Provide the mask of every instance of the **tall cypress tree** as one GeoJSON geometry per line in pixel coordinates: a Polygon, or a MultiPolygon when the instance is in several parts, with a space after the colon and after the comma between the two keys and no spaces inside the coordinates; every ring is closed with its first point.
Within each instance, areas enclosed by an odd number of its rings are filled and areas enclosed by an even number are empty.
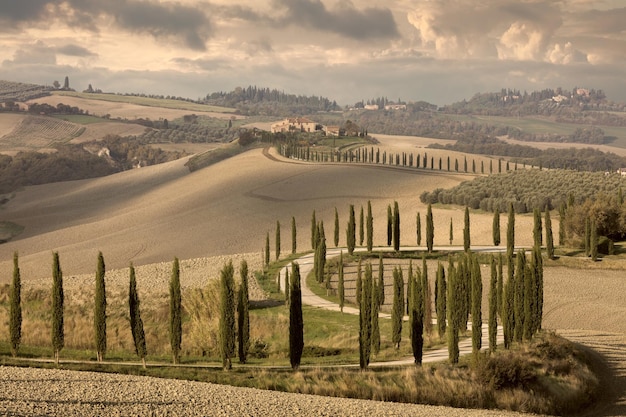
{"type": "Polygon", "coordinates": [[[543,307],[544,297],[544,293],[543,286],[544,288],[543,269],[543,260],[540,248],[535,247],[533,250],[533,255],[532,270],[534,274],[534,280],[536,284],[536,305],[535,316],[533,322],[533,333],[534,333],[542,328],[543,307]]]}
{"type": "Polygon", "coordinates": [[[240,363],[246,363],[250,344],[249,300],[248,275],[248,266],[246,261],[242,259],[240,266],[240,274],[241,282],[238,294],[237,320],[238,348],[238,355],[240,363]]]}
{"type": "Polygon", "coordinates": [[[138,355],[142,362],[143,368],[147,367],[145,359],[147,354],[145,335],[142,318],[141,318],[139,297],[137,292],[135,270],[132,261],[129,267],[129,313],[131,332],[133,339],[136,354],[138,355]]]}
{"type": "Polygon", "coordinates": [[[450,220],[449,235],[449,242],[451,246],[453,241],[454,236],[453,229],[453,220],[451,216],[450,220]]]}
{"type": "Polygon", "coordinates": [[[429,282],[428,275],[428,271],[426,259],[425,254],[423,254],[422,259],[422,271],[421,275],[422,281],[422,291],[424,304],[423,307],[424,325],[424,329],[427,335],[430,335],[432,332],[432,305],[431,288],[429,282]]]}
{"type": "Polygon", "coordinates": [[[171,277],[169,285],[170,303],[169,328],[170,342],[174,364],[178,364],[182,340],[182,301],[180,281],[180,272],[179,261],[176,256],[173,262],[171,277]]]}
{"type": "Polygon", "coordinates": [[[494,211],[493,224],[492,228],[493,242],[494,246],[499,246],[501,240],[500,223],[500,216],[499,209],[496,205],[496,207],[494,211]]]}
{"type": "Polygon", "coordinates": [[[365,267],[365,277],[362,284],[362,290],[360,306],[360,331],[359,335],[360,357],[360,369],[366,369],[369,364],[371,352],[372,320],[372,271],[371,264],[367,263],[365,267]]]}
{"type": "Polygon", "coordinates": [[[514,316],[515,320],[514,329],[514,339],[517,343],[522,341],[524,325],[524,305],[525,285],[526,259],[524,249],[518,251],[516,258],[517,260],[515,272],[514,316]]]}
{"type": "Polygon", "coordinates": [[[534,245],[537,246],[541,246],[542,244],[542,228],[541,213],[539,209],[538,208],[534,208],[533,212],[534,226],[533,231],[534,245]]]}
{"type": "Polygon", "coordinates": [[[343,255],[343,251],[341,251],[338,266],[338,291],[339,303],[341,312],[343,312],[344,305],[345,301],[345,291],[344,276],[343,255]]]}
{"type": "Polygon", "coordinates": [[[585,235],[584,239],[585,247],[585,256],[590,256],[591,252],[591,223],[589,217],[585,217],[585,235]]]}
{"type": "Polygon", "coordinates": [[[334,238],[333,242],[335,247],[338,247],[339,243],[339,236],[340,232],[339,225],[339,218],[337,209],[335,206],[334,226],[334,238]]]}
{"type": "Polygon", "coordinates": [[[375,355],[379,354],[380,348],[380,337],[379,316],[380,306],[379,302],[380,296],[380,286],[373,280],[372,286],[373,287],[371,307],[372,315],[371,319],[372,325],[371,348],[371,352],[375,355]]]}
{"type": "Polygon", "coordinates": [[[597,227],[595,221],[595,219],[592,219],[590,225],[590,256],[593,261],[596,261],[598,257],[598,246],[597,227]]]}
{"type": "Polygon", "coordinates": [[[411,290],[409,296],[409,324],[411,345],[415,364],[418,365],[422,365],[424,338],[423,339],[424,323],[424,303],[423,280],[418,268],[417,274],[409,275],[408,280],[412,281],[411,290]]]}
{"type": "Polygon", "coordinates": [[[355,218],[354,205],[350,205],[349,212],[349,219],[347,229],[347,244],[348,252],[350,256],[353,254],[356,243],[355,229],[356,227],[355,218]]]}
{"type": "Polygon", "coordinates": [[[503,265],[503,260],[502,253],[498,253],[497,274],[497,313],[502,321],[504,320],[503,314],[502,314],[504,302],[504,288],[503,265]]]}
{"type": "Polygon", "coordinates": [[[312,213],[311,224],[311,249],[315,250],[315,246],[317,242],[317,237],[316,235],[317,231],[317,227],[316,214],[314,209],[312,213]]]}
{"type": "Polygon", "coordinates": [[[58,252],[53,252],[53,258],[52,273],[53,277],[52,300],[52,344],[54,351],[55,362],[58,367],[60,352],[64,346],[64,304],[63,279],[58,252]]]}
{"type": "Polygon", "coordinates": [[[450,257],[449,261],[447,291],[446,297],[447,299],[447,331],[449,358],[449,362],[453,364],[458,363],[459,357],[459,338],[460,318],[461,314],[459,302],[459,288],[457,276],[453,261],[450,257]]]}
{"type": "Polygon", "coordinates": [[[276,223],[275,249],[275,253],[276,259],[277,261],[280,257],[281,249],[281,240],[280,223],[278,220],[276,223]]]}
{"type": "Polygon", "coordinates": [[[434,232],[434,226],[432,210],[430,202],[427,208],[426,223],[426,237],[427,249],[430,254],[433,250],[434,232]]]}
{"type": "Polygon", "coordinates": [[[532,338],[534,331],[534,325],[537,298],[536,297],[537,294],[536,287],[535,275],[528,264],[525,265],[524,278],[524,314],[523,339],[528,341],[532,338]]]}
{"type": "Polygon", "coordinates": [[[359,258],[359,260],[357,266],[357,276],[355,286],[356,286],[355,293],[356,305],[359,306],[361,305],[362,287],[362,258],[359,258]]]}
{"type": "Polygon", "coordinates": [[[421,230],[421,221],[420,214],[418,211],[416,218],[416,234],[417,246],[420,246],[421,244],[421,239],[422,235],[421,230]]]}
{"type": "Polygon", "coordinates": [[[220,312],[219,329],[220,351],[222,361],[223,369],[227,370],[231,369],[232,365],[231,359],[235,354],[235,310],[234,277],[234,268],[231,260],[222,269],[220,275],[220,312]]]}
{"type": "Polygon", "coordinates": [[[507,226],[507,256],[512,257],[514,252],[515,238],[515,213],[514,208],[512,202],[509,207],[508,221],[507,226]]]}
{"type": "Polygon", "coordinates": [[[366,222],[367,236],[367,248],[368,252],[371,252],[373,247],[373,217],[372,212],[371,203],[372,202],[368,201],[367,206],[367,218],[366,222]]]}
{"type": "Polygon", "coordinates": [[[405,310],[404,305],[404,282],[401,268],[394,267],[393,276],[393,295],[392,318],[392,343],[398,350],[399,348],[401,340],[402,326],[402,322],[405,310]]]}
{"type": "Polygon", "coordinates": [[[18,253],[14,251],[13,260],[13,277],[10,292],[10,310],[9,325],[11,349],[12,356],[17,357],[21,341],[22,320],[21,297],[21,278],[18,257],[18,253]]]}
{"type": "Polygon", "coordinates": [[[515,318],[514,303],[515,305],[515,288],[516,286],[515,281],[513,259],[512,254],[511,256],[507,255],[507,272],[508,278],[505,285],[502,309],[502,315],[504,339],[504,345],[505,349],[509,349],[514,338],[515,318]]]}
{"type": "Polygon", "coordinates": [[[393,224],[393,243],[395,251],[399,251],[400,247],[400,218],[398,202],[394,201],[393,224]]]}
{"type": "Polygon", "coordinates": [[[559,246],[563,246],[565,244],[566,234],[565,225],[564,225],[566,213],[566,207],[565,203],[562,203],[559,209],[559,240],[558,242],[559,246]]]}
{"type": "Polygon", "coordinates": [[[476,355],[482,346],[482,280],[479,263],[475,255],[472,255],[470,260],[471,264],[471,304],[472,326],[472,350],[476,355]]]}
{"type": "Polygon", "coordinates": [[[359,224],[359,245],[362,246],[364,242],[365,236],[365,228],[364,211],[363,206],[360,207],[359,224]]]}
{"type": "Polygon", "coordinates": [[[550,260],[554,259],[554,246],[552,228],[551,220],[550,215],[550,211],[546,205],[545,214],[545,218],[546,240],[546,249],[547,255],[550,260]]]}
{"type": "Polygon", "coordinates": [[[492,255],[490,259],[490,270],[491,274],[490,278],[489,297],[489,316],[488,320],[489,344],[489,348],[491,353],[495,352],[497,347],[497,330],[498,300],[497,302],[498,295],[497,291],[498,281],[498,277],[496,263],[494,256],[492,255]]]}
{"type": "Polygon", "coordinates": [[[295,217],[292,217],[291,222],[291,228],[292,248],[292,254],[295,254],[297,251],[297,233],[296,222],[295,217]]]}
{"type": "Polygon", "coordinates": [[[289,271],[286,267],[285,270],[285,275],[284,279],[285,291],[285,303],[288,305],[290,301],[290,293],[289,295],[290,289],[290,282],[289,271]]]}
{"type": "Polygon", "coordinates": [[[470,222],[469,209],[466,205],[464,219],[464,230],[463,234],[464,240],[464,248],[465,252],[468,252],[470,248],[470,222]]]}
{"type": "Polygon", "coordinates": [[[300,271],[299,266],[296,262],[292,263],[291,285],[290,294],[291,298],[289,308],[290,315],[289,318],[289,344],[290,364],[294,370],[299,367],[304,345],[303,331],[304,333],[302,309],[302,300],[300,279],[300,271]]]}
{"type": "Polygon", "coordinates": [[[105,273],[105,264],[102,252],[98,252],[97,269],[95,280],[95,291],[94,314],[94,335],[98,362],[102,361],[106,352],[106,308],[105,273]]]}
{"type": "Polygon", "coordinates": [[[378,281],[378,302],[379,306],[383,306],[385,299],[385,292],[384,271],[384,267],[382,253],[383,252],[379,253],[379,258],[378,281]]]}
{"type": "Polygon", "coordinates": [[[387,212],[387,245],[391,247],[393,235],[393,217],[391,205],[388,205],[387,212]]]}
{"type": "Polygon", "coordinates": [[[266,236],[265,245],[265,249],[264,253],[265,257],[264,262],[265,260],[265,264],[266,268],[269,264],[270,260],[270,245],[269,232],[267,232],[266,236]]]}
{"type": "Polygon", "coordinates": [[[444,266],[438,263],[435,290],[435,302],[437,321],[437,327],[439,338],[442,339],[446,333],[446,307],[447,289],[444,266]]]}

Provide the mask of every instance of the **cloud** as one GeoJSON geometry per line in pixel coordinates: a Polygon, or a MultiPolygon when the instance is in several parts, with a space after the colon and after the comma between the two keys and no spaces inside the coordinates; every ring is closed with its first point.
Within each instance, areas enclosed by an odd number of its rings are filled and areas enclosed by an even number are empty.
{"type": "Polygon", "coordinates": [[[330,32],[348,38],[358,40],[391,39],[400,36],[394,17],[389,9],[381,8],[370,8],[358,9],[349,2],[342,3],[331,11],[319,0],[274,0],[274,9],[281,17],[276,19],[276,24],[304,27],[326,32],[330,32]]]}
{"type": "Polygon", "coordinates": [[[56,51],[60,54],[69,56],[82,57],[94,57],[99,55],[81,46],[73,44],[68,44],[61,47],[56,48],[56,51]]]}
{"type": "Polygon", "coordinates": [[[34,21],[45,20],[49,14],[48,6],[54,2],[51,0],[22,0],[18,1],[6,1],[0,2],[0,22],[5,29],[12,29],[18,27],[24,23],[34,21]]]}
{"type": "Polygon", "coordinates": [[[34,44],[21,46],[23,47],[17,49],[13,56],[13,59],[8,59],[3,61],[3,66],[37,65],[54,65],[57,63],[56,56],[56,51],[41,41],[36,41],[34,44]]]}
{"type": "Polygon", "coordinates": [[[575,63],[588,62],[587,55],[575,49],[571,43],[569,41],[563,45],[555,44],[552,50],[548,51],[547,56],[547,60],[552,63],[557,64],[568,64],[575,63]]]}

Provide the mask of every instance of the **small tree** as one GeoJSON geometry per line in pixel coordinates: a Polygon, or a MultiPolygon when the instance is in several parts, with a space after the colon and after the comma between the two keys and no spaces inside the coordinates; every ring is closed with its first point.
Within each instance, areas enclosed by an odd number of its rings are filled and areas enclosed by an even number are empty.
{"type": "Polygon", "coordinates": [[[357,266],[357,276],[355,286],[355,293],[356,305],[359,306],[361,305],[362,285],[362,260],[360,257],[357,266]]]}
{"type": "Polygon", "coordinates": [[[11,350],[12,356],[17,357],[21,341],[22,320],[21,297],[21,278],[18,259],[18,253],[14,251],[13,260],[13,278],[10,290],[10,314],[9,323],[11,350]]]}
{"type": "Polygon", "coordinates": [[[512,202],[509,207],[508,221],[507,226],[507,256],[512,257],[514,252],[515,232],[515,213],[514,208],[512,202]]]}
{"type": "Polygon", "coordinates": [[[314,251],[317,240],[317,239],[316,232],[317,234],[317,229],[316,214],[314,209],[313,211],[311,221],[311,247],[314,251]]]}
{"type": "Polygon", "coordinates": [[[380,287],[377,283],[372,280],[373,291],[372,294],[371,306],[372,315],[371,319],[372,325],[371,348],[371,352],[375,355],[379,354],[380,348],[380,336],[379,317],[380,303],[379,305],[380,293],[380,287]]]}
{"type": "Polygon", "coordinates": [[[372,212],[371,203],[372,202],[368,201],[367,206],[367,217],[366,221],[367,237],[367,248],[368,252],[371,252],[373,247],[373,217],[372,212]]]}
{"type": "Polygon", "coordinates": [[[499,209],[496,205],[496,207],[494,211],[493,224],[492,228],[493,242],[494,246],[499,246],[501,240],[500,223],[500,214],[499,209]]]}
{"type": "Polygon", "coordinates": [[[360,303],[360,331],[359,335],[360,357],[360,367],[363,371],[369,365],[371,350],[372,318],[372,312],[371,308],[372,304],[372,271],[371,264],[367,263],[365,267],[365,278],[362,284],[362,291],[360,303]]]}
{"type": "Polygon", "coordinates": [[[450,220],[449,237],[449,244],[452,245],[453,240],[454,236],[453,229],[453,220],[451,216],[450,220]]]}
{"type": "Polygon", "coordinates": [[[53,277],[52,300],[52,344],[54,351],[54,356],[57,367],[59,363],[59,356],[60,352],[64,346],[64,304],[63,279],[58,252],[53,252],[53,258],[52,273],[53,277]]]}
{"type": "Polygon", "coordinates": [[[335,206],[334,227],[334,246],[338,248],[339,242],[339,236],[340,232],[339,225],[339,218],[337,209],[335,206]]]}
{"type": "Polygon", "coordinates": [[[409,321],[410,335],[413,357],[416,365],[421,365],[422,363],[424,339],[423,340],[424,314],[424,297],[422,279],[418,270],[417,274],[408,277],[408,279],[413,281],[411,288],[409,307],[409,321]]]}
{"type": "Polygon", "coordinates": [[[426,334],[430,335],[432,332],[432,307],[431,288],[429,282],[428,275],[428,271],[426,259],[425,255],[423,253],[422,260],[422,271],[421,275],[422,279],[422,289],[424,305],[423,304],[424,327],[426,334]]]}
{"type": "Polygon", "coordinates": [[[353,254],[356,243],[355,229],[356,227],[355,218],[354,205],[350,205],[349,212],[349,219],[347,229],[347,244],[348,252],[350,256],[353,254]]]}
{"type": "Polygon", "coordinates": [[[496,263],[494,256],[492,255],[490,259],[490,272],[491,270],[489,293],[489,320],[488,324],[489,338],[489,344],[490,352],[492,353],[496,351],[497,343],[497,318],[498,310],[497,293],[498,277],[496,263]]]}
{"type": "Polygon", "coordinates": [[[432,210],[430,202],[427,209],[426,224],[426,237],[427,249],[430,254],[433,250],[434,232],[434,226],[432,210]]]}
{"type": "Polygon", "coordinates": [[[265,265],[266,267],[269,266],[270,260],[270,245],[269,232],[266,233],[265,248],[265,253],[264,251],[265,257],[265,265]]]}
{"type": "Polygon", "coordinates": [[[559,243],[558,241],[559,246],[563,246],[565,244],[566,234],[566,229],[564,224],[565,220],[566,212],[566,207],[565,203],[562,203],[559,209],[559,243]]]}
{"type": "Polygon", "coordinates": [[[521,342],[523,337],[524,325],[524,302],[525,288],[526,258],[524,250],[519,250],[516,257],[517,260],[515,272],[515,279],[514,310],[514,340],[517,342],[521,342]]]}
{"type": "Polygon", "coordinates": [[[98,252],[97,269],[95,280],[95,291],[94,314],[94,332],[98,363],[101,362],[106,352],[106,308],[105,273],[105,264],[102,252],[98,252]]]}
{"type": "Polygon", "coordinates": [[[179,261],[177,257],[175,257],[172,268],[172,272],[169,286],[170,300],[169,331],[172,354],[174,364],[178,364],[182,340],[182,302],[180,282],[180,272],[179,261]]]}
{"type": "Polygon", "coordinates": [[[533,235],[534,241],[534,245],[541,247],[542,243],[542,228],[541,213],[538,208],[534,208],[533,213],[534,222],[533,235]]]}
{"type": "Polygon", "coordinates": [[[129,267],[129,311],[130,325],[135,351],[141,360],[143,368],[146,368],[146,362],[145,360],[147,352],[144,329],[140,311],[140,303],[136,286],[136,279],[134,266],[133,266],[132,261],[129,267]]]}
{"type": "Polygon", "coordinates": [[[223,369],[228,370],[232,368],[231,358],[235,355],[235,309],[234,286],[234,268],[231,260],[222,269],[220,275],[220,312],[219,329],[220,351],[222,361],[223,369]]]}
{"type": "Polygon", "coordinates": [[[476,256],[471,256],[471,277],[472,281],[471,286],[471,304],[472,326],[472,349],[475,355],[479,352],[482,346],[482,279],[480,270],[480,266],[477,260],[476,256]]]}
{"type": "Polygon", "coordinates": [[[295,217],[292,217],[291,222],[291,228],[292,248],[292,254],[295,254],[297,251],[297,233],[296,222],[295,217]]]}
{"type": "Polygon", "coordinates": [[[507,254],[507,272],[508,278],[505,285],[502,309],[502,315],[504,339],[504,345],[505,349],[509,349],[514,338],[515,318],[514,303],[515,305],[515,286],[516,288],[514,272],[513,256],[507,254]]]}
{"type": "Polygon", "coordinates": [[[398,350],[399,348],[401,340],[402,324],[404,313],[404,282],[401,268],[394,267],[393,276],[393,296],[392,319],[392,343],[398,350]]]}
{"type": "Polygon", "coordinates": [[[595,220],[595,219],[591,221],[590,226],[590,256],[593,261],[596,261],[598,257],[598,243],[597,228],[595,220]]]}
{"type": "Polygon", "coordinates": [[[276,226],[275,248],[276,259],[277,261],[280,257],[281,249],[281,240],[280,227],[280,223],[281,222],[277,221],[276,226]]]}
{"type": "Polygon", "coordinates": [[[464,217],[464,229],[463,233],[464,243],[464,248],[465,252],[468,252],[470,248],[470,222],[469,209],[466,205],[464,217]]]}
{"type": "Polygon", "coordinates": [[[359,245],[362,246],[364,242],[365,236],[365,227],[364,210],[362,205],[360,209],[359,224],[359,245]]]}
{"type": "Polygon", "coordinates": [[[458,281],[454,264],[451,259],[449,260],[448,275],[447,292],[446,296],[447,300],[447,337],[449,356],[449,361],[452,365],[458,363],[459,357],[459,338],[460,318],[461,314],[459,302],[458,285],[458,281]]]}
{"type": "Polygon", "coordinates": [[[238,355],[240,363],[246,363],[250,342],[249,302],[248,275],[248,266],[246,261],[242,259],[240,267],[240,274],[241,282],[238,294],[237,320],[238,348],[238,355]]]}
{"type": "Polygon", "coordinates": [[[585,249],[585,256],[590,256],[591,254],[591,223],[589,217],[585,217],[585,235],[584,239],[585,249]]]}
{"type": "Polygon", "coordinates": [[[300,272],[299,265],[295,261],[292,265],[291,284],[290,294],[291,298],[289,308],[290,313],[289,320],[289,344],[290,364],[294,370],[299,367],[304,345],[303,330],[302,301],[300,281],[300,272]]]}
{"type": "Polygon", "coordinates": [[[547,255],[550,260],[554,259],[554,249],[553,236],[551,220],[550,216],[550,212],[546,205],[545,216],[546,242],[546,249],[547,255]]]}
{"type": "Polygon", "coordinates": [[[379,258],[378,281],[378,302],[379,306],[383,306],[385,299],[385,292],[384,271],[384,267],[382,253],[379,253],[379,258]]]}

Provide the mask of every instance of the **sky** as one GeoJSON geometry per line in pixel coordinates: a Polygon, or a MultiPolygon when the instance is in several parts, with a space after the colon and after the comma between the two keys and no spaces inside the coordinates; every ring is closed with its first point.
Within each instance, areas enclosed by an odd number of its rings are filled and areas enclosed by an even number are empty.
{"type": "Polygon", "coordinates": [[[110,0],[0,0],[0,79],[49,85],[68,76],[71,88],[81,91],[91,85],[104,91],[170,95],[197,99],[216,91],[229,91],[250,85],[273,88],[296,94],[325,96],[343,105],[383,96],[390,100],[425,101],[440,105],[471,98],[475,93],[500,91],[502,87],[530,91],[560,87],[569,90],[575,87],[602,89],[611,101],[626,101],[626,0],[356,0],[212,0],[208,1],[110,0]]]}

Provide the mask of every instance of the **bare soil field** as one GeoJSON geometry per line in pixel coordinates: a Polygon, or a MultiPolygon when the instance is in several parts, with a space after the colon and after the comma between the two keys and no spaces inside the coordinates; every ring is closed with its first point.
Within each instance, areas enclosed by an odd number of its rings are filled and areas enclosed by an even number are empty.
{"type": "Polygon", "coordinates": [[[99,100],[92,100],[75,97],[58,95],[52,95],[28,101],[27,104],[37,103],[55,106],[60,103],[76,107],[88,111],[91,115],[103,116],[108,114],[112,118],[118,118],[131,120],[141,118],[154,120],[165,119],[171,120],[192,114],[201,115],[228,120],[233,117],[240,118],[244,116],[238,116],[227,113],[208,112],[204,112],[153,107],[139,105],[126,103],[122,103],[99,100]]]}

